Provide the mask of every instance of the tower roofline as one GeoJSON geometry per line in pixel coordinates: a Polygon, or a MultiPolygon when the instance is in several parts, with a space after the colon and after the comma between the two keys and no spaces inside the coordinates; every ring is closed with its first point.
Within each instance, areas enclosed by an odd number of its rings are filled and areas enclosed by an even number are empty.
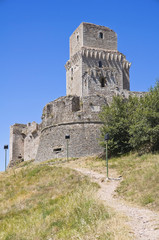
{"type": "Polygon", "coordinates": [[[93,26],[100,29],[107,30],[111,31],[115,33],[115,31],[114,31],[108,27],[103,26],[91,23],[83,22],[79,25],[79,27],[82,23],[84,25],[88,25],[93,26]]]}
{"type": "Polygon", "coordinates": [[[116,35],[116,32],[108,27],[99,25],[97,24],[90,23],[86,22],[82,22],[75,30],[72,34],[71,33],[70,39],[71,37],[77,30],[78,29],[85,25],[90,26],[94,27],[93,26],[96,28],[99,28],[101,30],[107,30],[115,33],[116,35]]]}

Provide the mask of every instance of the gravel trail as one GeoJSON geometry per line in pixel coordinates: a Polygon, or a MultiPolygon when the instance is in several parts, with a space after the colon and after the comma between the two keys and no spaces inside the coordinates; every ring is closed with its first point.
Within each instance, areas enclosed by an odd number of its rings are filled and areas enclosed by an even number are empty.
{"type": "Polygon", "coordinates": [[[101,200],[105,201],[108,206],[113,207],[116,211],[124,213],[129,218],[129,222],[128,223],[133,232],[136,240],[159,240],[159,215],[156,213],[150,210],[143,208],[139,207],[135,207],[130,205],[124,201],[116,197],[114,197],[115,193],[115,190],[120,182],[114,179],[106,180],[104,175],[87,169],[77,168],[73,167],[76,171],[81,172],[81,173],[90,177],[92,181],[97,182],[100,186],[101,187],[98,192],[98,198],[101,200]]]}

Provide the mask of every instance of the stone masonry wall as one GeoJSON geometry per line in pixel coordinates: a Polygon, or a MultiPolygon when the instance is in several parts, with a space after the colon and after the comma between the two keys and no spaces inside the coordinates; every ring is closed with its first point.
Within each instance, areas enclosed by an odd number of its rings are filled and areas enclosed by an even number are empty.
{"type": "Polygon", "coordinates": [[[76,53],[80,50],[83,45],[83,24],[81,23],[78,28],[74,31],[70,37],[70,58],[76,53]]]}
{"type": "Polygon", "coordinates": [[[129,74],[129,69],[131,64],[127,61],[124,55],[117,51],[117,37],[116,33],[109,28],[93,24],[87,23],[82,23],[73,33],[70,38],[70,60],[65,64],[66,72],[66,81],[67,79],[66,89],[67,95],[76,95],[81,97],[97,93],[99,94],[110,95],[109,93],[117,88],[121,90],[125,89],[130,91],[129,74]]]}
{"type": "Polygon", "coordinates": [[[95,49],[90,49],[82,48],[80,52],[76,53],[74,57],[66,63],[65,68],[66,66],[67,90],[67,95],[72,95],[85,96],[97,93],[99,94],[103,94],[106,96],[114,89],[118,88],[121,90],[130,90],[129,74],[129,70],[131,65],[126,59],[124,55],[118,52],[99,51],[95,49]]]}
{"type": "Polygon", "coordinates": [[[117,34],[112,30],[106,27],[98,25],[82,22],[79,26],[73,33],[70,38],[70,59],[76,53],[81,50],[82,47],[95,48],[99,49],[112,50],[117,50],[117,34]],[[102,36],[100,35],[101,33],[102,35],[102,36]]]}
{"type": "Polygon", "coordinates": [[[39,143],[40,133],[41,135],[40,127],[36,122],[32,122],[32,123],[27,124],[27,127],[25,131],[24,148],[24,157],[25,161],[33,159],[35,159],[36,156],[39,143]]]}
{"type": "Polygon", "coordinates": [[[117,34],[112,30],[106,27],[93,24],[87,23],[83,23],[83,46],[89,47],[91,48],[95,48],[109,50],[117,50],[117,34]],[[99,35],[102,34],[102,36],[99,35]]]}
{"type": "Polygon", "coordinates": [[[66,157],[67,154],[66,149],[66,144],[65,135],[70,134],[69,147],[69,157],[76,157],[90,155],[97,153],[101,153],[102,149],[99,145],[98,139],[100,136],[100,128],[102,123],[99,119],[98,115],[103,105],[107,104],[105,97],[98,95],[93,95],[81,98],[77,96],[72,96],[62,97],[46,105],[43,110],[43,119],[41,136],[37,154],[36,161],[43,161],[47,159],[54,158],[66,157]]]}
{"type": "Polygon", "coordinates": [[[25,161],[33,159],[35,159],[36,156],[39,143],[39,138],[41,133],[40,129],[40,125],[36,124],[38,123],[32,122],[34,123],[22,124],[14,124],[14,125],[10,127],[10,161],[9,165],[11,166],[14,165],[14,162],[19,161],[25,160],[25,161]]]}
{"type": "Polygon", "coordinates": [[[140,97],[145,93],[139,92],[130,92],[129,71],[131,64],[127,61],[125,56],[117,50],[117,33],[106,27],[88,23],[81,23],[79,27],[73,33],[70,38],[70,60],[65,64],[66,72],[66,88],[67,96],[59,98],[49,103],[44,107],[42,115],[42,120],[41,124],[34,123],[24,124],[16,124],[11,126],[10,137],[10,164],[18,159],[42,161],[48,160],[54,158],[65,158],[67,154],[67,142],[64,135],[71,135],[68,141],[69,157],[77,157],[97,154],[103,152],[99,144],[101,122],[99,118],[99,113],[103,106],[111,103],[113,96],[120,95],[127,99],[131,95],[136,95],[140,97]]]}
{"type": "Polygon", "coordinates": [[[43,120],[41,125],[42,129],[51,125],[55,125],[57,124],[75,122],[91,120],[94,121],[99,121],[98,115],[101,109],[102,105],[103,105],[107,104],[107,100],[104,96],[96,95],[91,95],[93,96],[88,96],[81,98],[77,96],[68,96],[59,98],[54,101],[49,103],[44,107],[42,116],[42,120],[43,120]]]}
{"type": "Polygon", "coordinates": [[[36,157],[36,161],[42,161],[51,159],[56,158],[66,158],[67,154],[67,147],[66,142],[65,135],[70,135],[69,146],[69,157],[77,157],[91,155],[95,154],[100,153],[102,152],[102,148],[100,147],[98,143],[99,131],[99,127],[100,123],[82,122],[77,123],[75,122],[76,123],[60,124],[55,125],[44,129],[41,135],[40,142],[37,155],[36,157]]]}
{"type": "Polygon", "coordinates": [[[9,150],[10,160],[10,164],[15,161],[20,159],[24,159],[24,139],[25,135],[23,133],[25,130],[27,126],[26,124],[14,124],[14,125],[10,127],[10,146],[9,150]]]}
{"type": "Polygon", "coordinates": [[[82,67],[82,61],[81,54],[79,53],[75,55],[71,62],[69,62],[69,64],[68,68],[66,67],[69,70],[67,71],[66,72],[66,83],[67,95],[73,95],[82,96],[82,85],[81,81],[82,77],[82,70],[81,65],[82,67]]]}

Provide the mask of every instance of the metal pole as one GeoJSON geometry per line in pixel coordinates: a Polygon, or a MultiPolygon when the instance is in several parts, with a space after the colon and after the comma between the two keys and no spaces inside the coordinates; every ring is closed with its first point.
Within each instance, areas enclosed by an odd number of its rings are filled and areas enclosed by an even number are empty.
{"type": "Polygon", "coordinates": [[[7,164],[7,149],[5,149],[5,170],[6,172],[7,164]]]}
{"type": "Polygon", "coordinates": [[[106,140],[106,159],[107,173],[107,179],[108,177],[108,140],[106,140]]]}
{"type": "Polygon", "coordinates": [[[67,140],[67,162],[68,160],[68,138],[67,140]]]}

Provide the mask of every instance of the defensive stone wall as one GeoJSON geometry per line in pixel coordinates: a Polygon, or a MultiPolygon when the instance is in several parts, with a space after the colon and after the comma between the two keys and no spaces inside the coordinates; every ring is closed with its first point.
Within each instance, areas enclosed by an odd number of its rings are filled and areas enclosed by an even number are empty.
{"type": "Polygon", "coordinates": [[[33,159],[35,159],[36,156],[39,143],[39,139],[41,132],[41,126],[34,122],[26,124],[14,124],[14,125],[10,127],[10,161],[9,166],[15,165],[14,164],[14,162],[19,161],[25,161],[33,159]]]}
{"type": "Polygon", "coordinates": [[[100,128],[103,124],[98,117],[103,105],[110,104],[114,96],[120,95],[127,99],[131,94],[140,97],[145,93],[139,92],[130,92],[129,70],[131,65],[127,60],[125,56],[117,50],[117,34],[112,30],[106,27],[88,23],[81,23],[80,25],[70,37],[70,58],[65,65],[66,71],[66,78],[67,82],[66,87],[67,96],[61,97],[49,103],[44,107],[42,115],[42,122],[38,124],[34,122],[26,124],[15,124],[11,126],[10,135],[10,165],[13,165],[15,161],[19,159],[24,161],[32,159],[36,159],[36,161],[42,161],[54,158],[66,158],[68,149],[69,157],[77,157],[98,154],[102,152],[102,148],[99,144],[100,134],[100,128]],[[65,136],[70,134],[70,139],[66,141],[65,136]]]}
{"type": "Polygon", "coordinates": [[[77,96],[72,96],[62,97],[46,105],[43,110],[43,115],[42,129],[41,133],[40,142],[36,158],[37,161],[42,161],[54,158],[61,158],[66,157],[67,153],[67,143],[65,139],[65,135],[70,135],[69,146],[69,157],[76,157],[90,155],[100,153],[102,152],[102,148],[99,145],[99,129],[102,123],[99,119],[99,113],[103,105],[107,104],[107,101],[105,97],[98,95],[93,95],[81,98],[77,96]]]}
{"type": "Polygon", "coordinates": [[[25,134],[24,143],[24,157],[25,161],[28,160],[35,159],[36,156],[39,143],[39,140],[41,132],[41,125],[39,125],[35,122],[31,122],[33,123],[28,123],[24,133],[25,134]]]}
{"type": "Polygon", "coordinates": [[[24,159],[24,139],[25,135],[23,133],[25,130],[27,126],[26,124],[14,124],[14,125],[10,127],[10,146],[9,151],[10,159],[10,165],[14,165],[14,161],[15,161],[19,159],[24,159]]]}

